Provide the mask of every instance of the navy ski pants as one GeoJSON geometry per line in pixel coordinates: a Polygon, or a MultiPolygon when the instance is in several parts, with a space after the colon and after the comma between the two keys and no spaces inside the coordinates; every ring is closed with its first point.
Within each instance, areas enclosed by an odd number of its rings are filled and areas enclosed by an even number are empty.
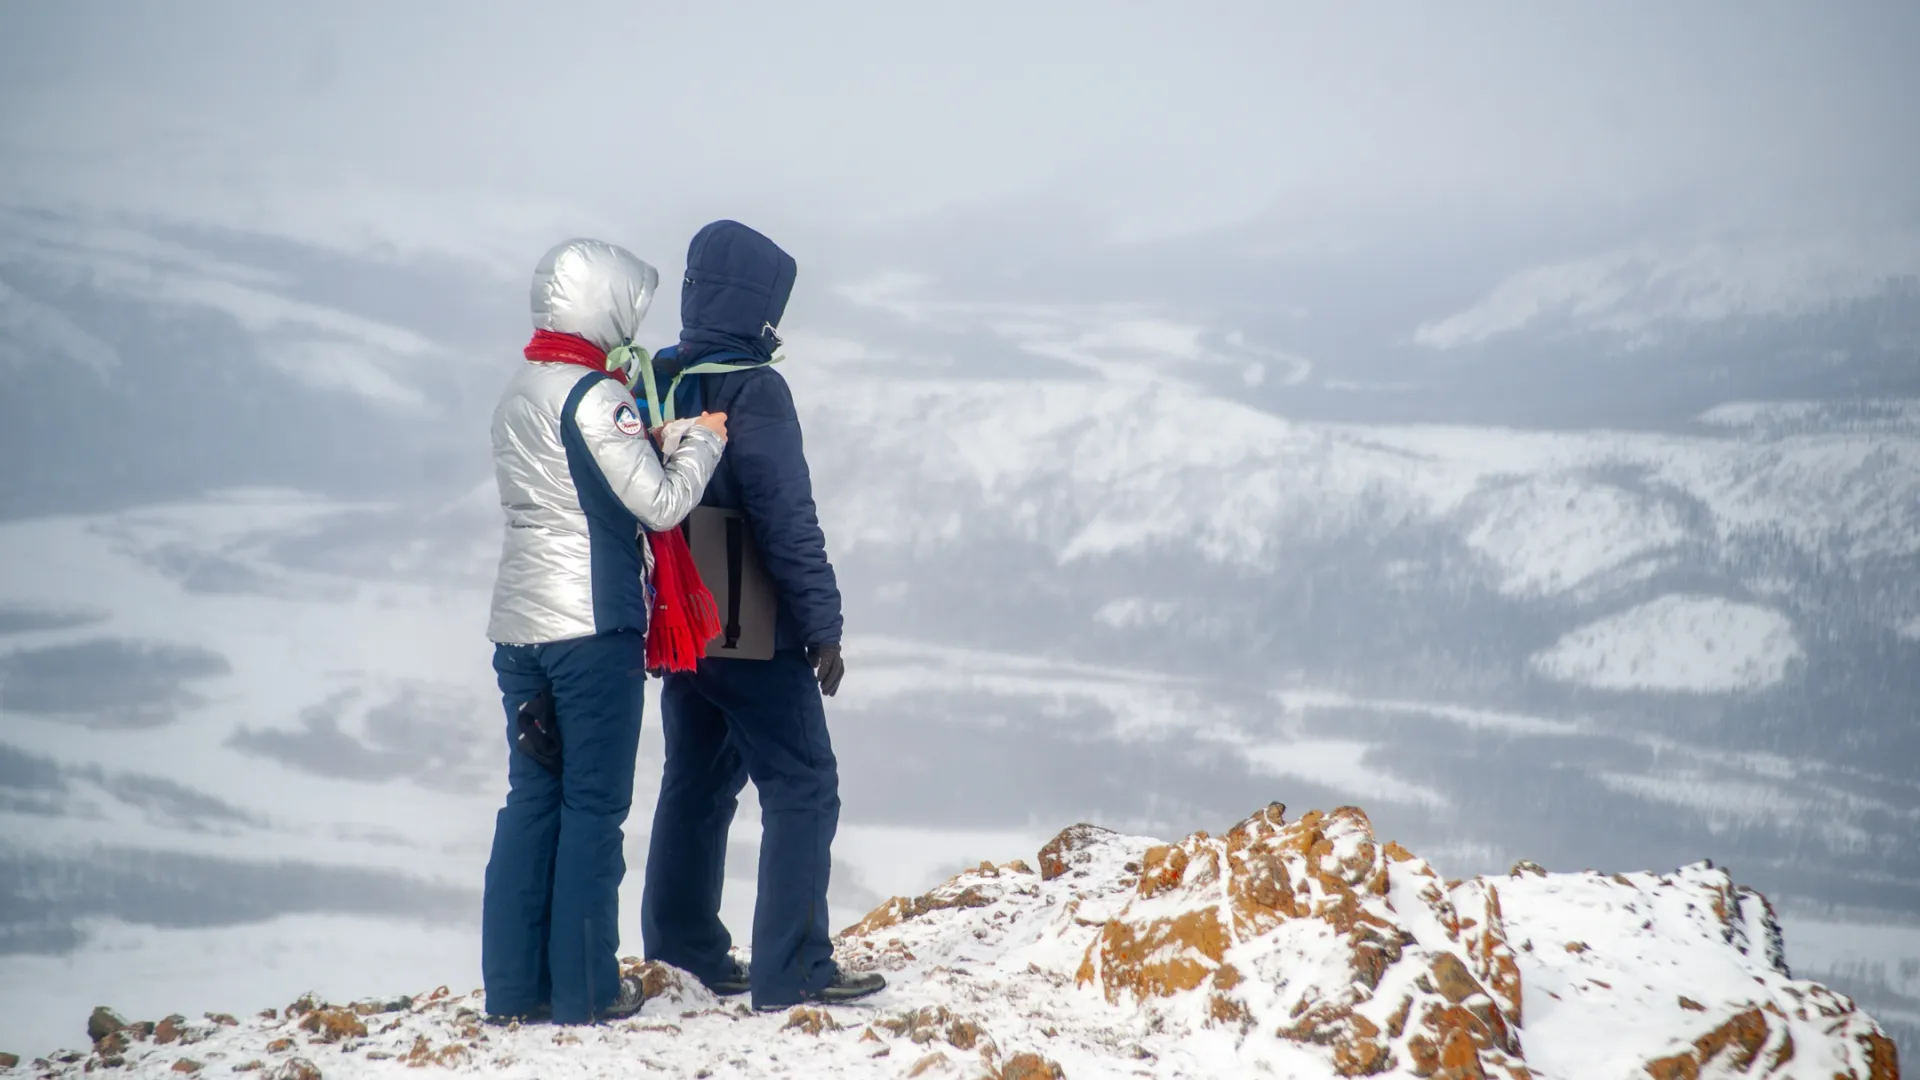
{"type": "Polygon", "coordinates": [[[509,793],[497,819],[483,896],[482,965],[488,1013],[517,1017],[549,1003],[556,1023],[586,1023],[615,1000],[618,990],[618,890],[625,873],[622,826],[630,810],[646,674],[644,634],[624,630],[546,645],[496,645],[494,664],[508,720],[509,793]],[[562,775],[557,777],[513,746],[519,706],[550,686],[562,752],[562,775]]]}
{"type": "Polygon", "coordinates": [[[668,675],[662,697],[665,770],[653,824],[642,907],[645,954],[710,980],[726,970],[731,939],[719,917],[729,826],[737,808],[737,796],[751,777],[761,803],[763,832],[752,937],[751,992],[756,1009],[792,1005],[827,984],[833,973],[827,898],[831,847],[839,816],[837,764],[829,741],[820,689],[801,650],[781,650],[771,660],[706,659],[693,672],[668,675]]]}

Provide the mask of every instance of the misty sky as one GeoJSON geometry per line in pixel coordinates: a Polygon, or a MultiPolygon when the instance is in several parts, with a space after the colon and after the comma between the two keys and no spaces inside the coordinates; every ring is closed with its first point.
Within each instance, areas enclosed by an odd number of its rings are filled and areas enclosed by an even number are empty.
{"type": "Polygon", "coordinates": [[[537,239],[568,231],[605,232],[664,262],[699,222],[722,215],[745,218],[830,260],[843,234],[964,213],[992,220],[1012,207],[1064,238],[1125,242],[1238,224],[1252,247],[1335,247],[1420,216],[1547,215],[1566,220],[1658,214],[1681,228],[1835,226],[1862,231],[1915,211],[1918,10],[1911,4],[1386,5],[1363,9],[1221,3],[1180,11],[1143,3],[987,4],[938,10],[885,4],[498,4],[132,5],[10,5],[0,17],[0,196],[257,230],[360,251],[468,253],[517,269],[537,239]]]}

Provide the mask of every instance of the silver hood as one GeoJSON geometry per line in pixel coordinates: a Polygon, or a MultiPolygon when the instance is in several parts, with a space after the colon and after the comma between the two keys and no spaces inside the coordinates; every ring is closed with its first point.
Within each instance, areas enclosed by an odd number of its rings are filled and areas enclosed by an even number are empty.
{"type": "Polygon", "coordinates": [[[657,291],[659,276],[655,268],[619,246],[591,239],[579,238],[564,241],[546,253],[536,267],[531,288],[531,311],[534,328],[579,336],[608,351],[632,341],[657,291]]]}

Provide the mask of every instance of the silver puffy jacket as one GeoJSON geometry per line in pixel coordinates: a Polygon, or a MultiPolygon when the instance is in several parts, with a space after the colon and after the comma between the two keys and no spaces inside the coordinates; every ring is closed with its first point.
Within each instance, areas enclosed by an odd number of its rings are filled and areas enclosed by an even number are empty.
{"type": "MultiPolygon", "coordinates": [[[[659,531],[677,525],[698,503],[724,448],[724,440],[703,428],[691,429],[663,464],[644,429],[633,398],[621,383],[577,365],[528,362],[509,383],[492,417],[492,446],[499,492],[506,519],[505,540],[493,597],[488,636],[497,643],[538,644],[623,629],[644,631],[650,602],[645,576],[649,568],[639,526],[659,531]]],[[[620,248],[594,241],[574,239],[550,251],[536,271],[532,299],[535,327],[578,335],[607,350],[631,339],[650,302],[658,277],[651,267],[620,248]]]]}

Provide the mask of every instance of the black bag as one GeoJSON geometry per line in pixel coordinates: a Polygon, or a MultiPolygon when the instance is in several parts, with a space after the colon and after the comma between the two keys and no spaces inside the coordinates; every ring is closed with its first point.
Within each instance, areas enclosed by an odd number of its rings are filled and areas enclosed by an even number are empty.
{"type": "Polygon", "coordinates": [[[774,656],[778,597],[744,515],[739,511],[703,506],[695,508],[683,526],[692,556],[702,581],[714,597],[722,628],[721,635],[707,644],[708,658],[767,660],[774,656]]]}
{"type": "Polygon", "coordinates": [[[561,744],[558,734],[554,699],[550,689],[543,689],[538,695],[522,704],[517,713],[516,723],[517,731],[515,743],[516,747],[555,776],[560,776],[562,765],[561,744]]]}

